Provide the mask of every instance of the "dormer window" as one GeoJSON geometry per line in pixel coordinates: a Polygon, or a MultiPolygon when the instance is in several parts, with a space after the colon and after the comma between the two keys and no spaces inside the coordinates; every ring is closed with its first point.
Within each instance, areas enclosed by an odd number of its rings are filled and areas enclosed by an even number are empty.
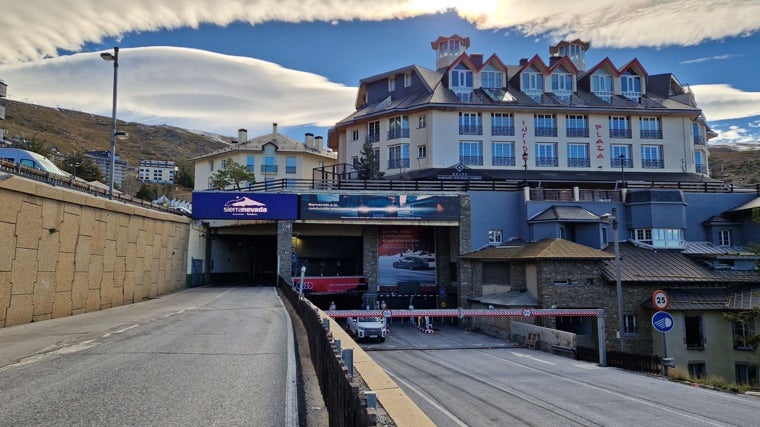
{"type": "Polygon", "coordinates": [[[632,229],[631,234],[632,240],[640,244],[655,248],[684,248],[683,229],[669,229],[653,228],[651,229],[632,229]]]}
{"type": "Polygon", "coordinates": [[[498,89],[503,88],[502,78],[503,80],[503,73],[495,68],[489,64],[481,73],[481,87],[485,88],[498,89]]]}
{"type": "Polygon", "coordinates": [[[467,68],[462,64],[460,64],[451,71],[451,88],[462,102],[470,102],[473,88],[473,76],[472,71],[467,68]]]}
{"type": "Polygon", "coordinates": [[[536,102],[540,104],[544,86],[543,83],[543,75],[534,68],[530,67],[522,74],[521,83],[521,89],[524,93],[532,98],[536,102]]]}
{"type": "Polygon", "coordinates": [[[395,91],[395,77],[389,77],[388,80],[388,91],[390,92],[395,91]]]}
{"type": "Polygon", "coordinates": [[[552,91],[554,94],[565,102],[569,102],[573,87],[572,86],[572,78],[571,74],[563,72],[556,72],[552,74],[552,91]]]}
{"type": "Polygon", "coordinates": [[[641,89],[641,80],[639,76],[628,71],[622,75],[621,78],[622,95],[634,101],[638,102],[642,94],[641,89]]]}
{"type": "Polygon", "coordinates": [[[591,87],[591,91],[598,97],[608,103],[610,103],[612,99],[613,94],[612,77],[603,71],[599,71],[592,76],[591,87]]]}
{"type": "Polygon", "coordinates": [[[412,84],[412,77],[410,72],[408,72],[404,74],[404,87],[410,87],[412,84]]]}

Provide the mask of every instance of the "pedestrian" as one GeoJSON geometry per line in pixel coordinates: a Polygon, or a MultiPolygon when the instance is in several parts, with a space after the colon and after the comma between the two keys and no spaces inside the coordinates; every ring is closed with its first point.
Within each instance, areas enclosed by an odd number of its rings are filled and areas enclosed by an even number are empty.
{"type": "Polygon", "coordinates": [[[335,311],[336,309],[336,305],[334,301],[331,301],[329,307],[329,311],[335,311]]]}

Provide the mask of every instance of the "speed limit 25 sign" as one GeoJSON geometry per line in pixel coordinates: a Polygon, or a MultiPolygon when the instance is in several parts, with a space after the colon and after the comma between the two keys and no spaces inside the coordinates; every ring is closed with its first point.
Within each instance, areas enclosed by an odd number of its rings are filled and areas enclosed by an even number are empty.
{"type": "Polygon", "coordinates": [[[652,302],[653,306],[656,310],[661,311],[666,310],[669,306],[669,298],[666,292],[662,290],[655,290],[652,295],[652,302]]]}

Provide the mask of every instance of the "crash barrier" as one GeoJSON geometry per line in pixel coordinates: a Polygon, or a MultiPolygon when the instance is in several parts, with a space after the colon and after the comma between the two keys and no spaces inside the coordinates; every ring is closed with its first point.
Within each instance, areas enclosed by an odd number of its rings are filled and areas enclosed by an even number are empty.
{"type": "Polygon", "coordinates": [[[621,368],[627,370],[646,373],[657,374],[662,374],[664,371],[662,358],[659,355],[630,353],[618,351],[609,351],[607,357],[608,366],[621,368]]]}
{"type": "Polygon", "coordinates": [[[376,409],[368,408],[367,399],[364,393],[360,393],[358,383],[354,380],[342,358],[341,350],[332,337],[332,334],[321,320],[317,309],[308,300],[300,298],[298,293],[285,278],[280,277],[278,285],[282,293],[288,300],[301,319],[307,332],[312,361],[316,372],[329,417],[330,426],[377,426],[376,409]]]}

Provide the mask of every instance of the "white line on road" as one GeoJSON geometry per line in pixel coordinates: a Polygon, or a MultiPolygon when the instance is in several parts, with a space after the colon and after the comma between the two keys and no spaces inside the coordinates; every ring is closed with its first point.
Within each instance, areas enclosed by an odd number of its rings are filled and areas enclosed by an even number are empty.
{"type": "Polygon", "coordinates": [[[532,356],[517,352],[512,352],[513,355],[523,358],[525,358],[549,365],[556,365],[555,363],[546,361],[532,356]]]}
{"type": "Polygon", "coordinates": [[[131,326],[114,332],[115,333],[117,334],[125,332],[128,330],[138,327],[139,327],[139,324],[136,324],[131,326]]]}
{"type": "Polygon", "coordinates": [[[457,417],[452,413],[442,406],[437,403],[419,390],[406,381],[395,375],[387,371],[386,371],[393,380],[397,383],[401,383],[407,388],[415,393],[458,425],[462,427],[468,427],[467,423],[457,417]]]}

